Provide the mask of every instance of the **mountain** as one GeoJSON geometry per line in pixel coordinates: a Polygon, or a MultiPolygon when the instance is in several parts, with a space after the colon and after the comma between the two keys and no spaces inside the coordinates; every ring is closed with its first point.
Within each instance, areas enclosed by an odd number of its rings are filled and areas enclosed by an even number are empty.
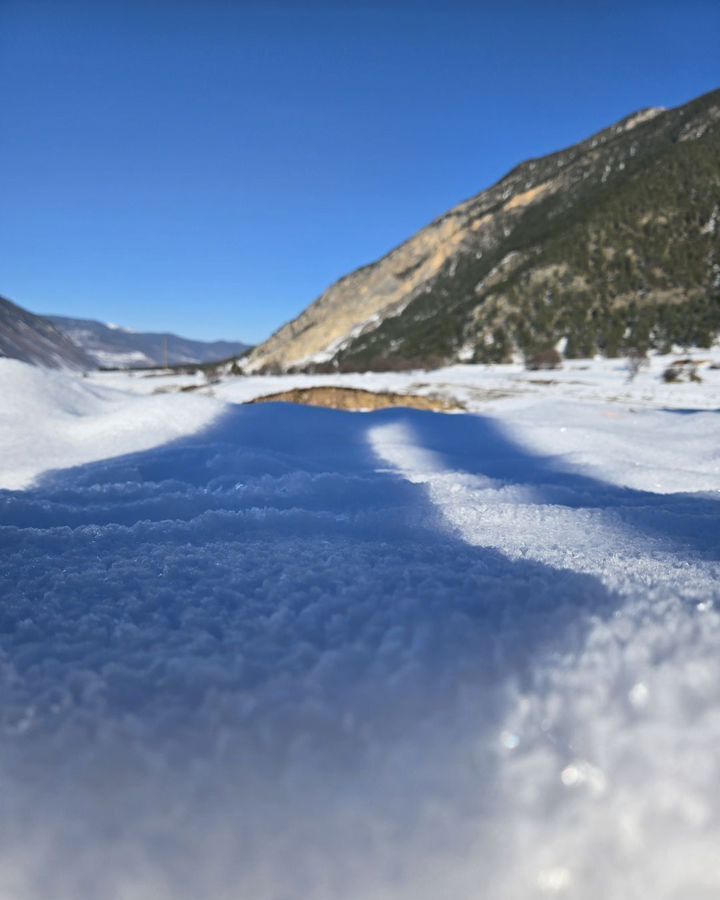
{"type": "Polygon", "coordinates": [[[0,297],[0,357],[7,357],[38,365],[54,368],[91,369],[95,367],[94,363],[85,353],[60,331],[44,318],[28,312],[7,299],[0,297]]]}
{"type": "Polygon", "coordinates": [[[94,365],[106,368],[138,368],[170,364],[215,362],[239,356],[248,350],[250,346],[240,342],[226,341],[207,342],[183,338],[169,333],[146,333],[130,331],[117,326],[86,319],[76,319],[48,314],[45,318],[77,345],[94,361],[94,365]]]}
{"type": "Polygon", "coordinates": [[[559,344],[567,356],[616,355],[633,350],[708,344],[720,330],[720,90],[678,108],[643,110],[571,148],[521,164],[495,185],[449,211],[376,263],[360,269],[337,282],[299,316],[257,347],[244,361],[246,371],[412,368],[456,361],[494,362],[542,351],[559,344]]]}

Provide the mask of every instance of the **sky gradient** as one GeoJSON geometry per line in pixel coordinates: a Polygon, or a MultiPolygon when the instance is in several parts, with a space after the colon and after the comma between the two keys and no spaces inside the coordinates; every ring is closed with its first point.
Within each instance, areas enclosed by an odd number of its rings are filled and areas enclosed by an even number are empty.
{"type": "Polygon", "coordinates": [[[142,330],[171,330],[191,337],[260,340],[303,309],[335,279],[383,254],[458,202],[488,186],[520,161],[567,146],[643,106],[673,106],[720,86],[720,4],[715,0],[688,2],[429,2],[277,2],[0,0],[0,94],[3,134],[0,144],[0,293],[36,312],[95,318],[142,330]]]}

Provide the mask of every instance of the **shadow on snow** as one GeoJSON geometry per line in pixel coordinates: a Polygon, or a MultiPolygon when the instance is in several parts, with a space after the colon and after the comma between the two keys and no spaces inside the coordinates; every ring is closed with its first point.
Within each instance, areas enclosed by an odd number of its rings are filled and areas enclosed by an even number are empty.
{"type": "Polygon", "coordinates": [[[312,733],[331,753],[358,747],[359,735],[400,734],[422,722],[452,715],[461,692],[479,691],[485,728],[502,717],[501,693],[485,688],[509,681],[528,686],[538,659],[579,649],[591,619],[611,615],[618,602],[596,578],[469,545],[446,531],[424,488],[380,468],[367,439],[372,425],[402,423],[449,469],[530,486],[538,503],[611,508],[630,526],[672,540],[681,551],[714,555],[718,505],[706,498],[658,495],[615,487],[572,472],[511,442],[491,419],[394,410],[362,415],[281,404],[236,407],[205,432],[153,450],[50,474],[33,491],[0,493],[2,550],[0,633],[4,657],[15,673],[3,689],[6,720],[31,702],[37,710],[33,729],[56,731],[90,716],[115,723],[131,712],[152,739],[175,739],[184,753],[205,753],[231,732],[282,756],[298,733],[312,733]]]}

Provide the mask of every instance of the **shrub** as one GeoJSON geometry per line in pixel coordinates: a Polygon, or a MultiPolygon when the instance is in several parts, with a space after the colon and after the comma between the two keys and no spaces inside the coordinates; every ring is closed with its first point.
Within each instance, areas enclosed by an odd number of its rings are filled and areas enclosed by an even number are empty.
{"type": "Polygon", "coordinates": [[[702,380],[697,372],[697,365],[690,360],[676,360],[663,371],[662,378],[665,383],[670,383],[689,382],[700,383],[702,380]]]}
{"type": "Polygon", "coordinates": [[[531,371],[544,370],[552,370],[561,368],[562,364],[562,356],[556,349],[551,348],[535,352],[525,357],[525,365],[526,369],[531,371]]]}

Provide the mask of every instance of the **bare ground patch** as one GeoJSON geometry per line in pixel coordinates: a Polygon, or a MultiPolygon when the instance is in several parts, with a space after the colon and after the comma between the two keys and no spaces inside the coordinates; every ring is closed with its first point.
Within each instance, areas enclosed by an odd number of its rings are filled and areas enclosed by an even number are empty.
{"type": "Polygon", "coordinates": [[[247,402],[254,403],[283,402],[330,408],[347,411],[367,412],[380,409],[401,407],[421,410],[447,413],[464,411],[465,407],[459,402],[436,396],[392,393],[388,392],[374,392],[361,389],[329,386],[323,387],[298,388],[259,397],[247,402]]]}

